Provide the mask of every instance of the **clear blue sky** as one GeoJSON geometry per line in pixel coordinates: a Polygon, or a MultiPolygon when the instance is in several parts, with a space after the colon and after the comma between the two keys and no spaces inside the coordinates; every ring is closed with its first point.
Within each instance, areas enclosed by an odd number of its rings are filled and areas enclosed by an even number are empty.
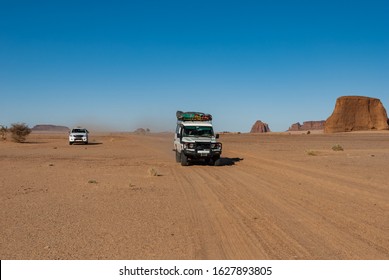
{"type": "Polygon", "coordinates": [[[256,119],[268,123],[272,131],[286,131],[291,123],[326,119],[332,112],[337,97],[345,95],[361,95],[379,98],[389,111],[389,2],[372,0],[362,1],[327,0],[323,1],[265,1],[229,0],[131,1],[84,1],[60,0],[34,1],[0,0],[0,124],[7,125],[17,122],[24,122],[31,126],[38,124],[51,124],[71,126],[84,125],[97,129],[132,131],[140,127],[149,127],[153,131],[174,131],[176,110],[201,111],[213,114],[216,130],[248,132],[256,119]]]}

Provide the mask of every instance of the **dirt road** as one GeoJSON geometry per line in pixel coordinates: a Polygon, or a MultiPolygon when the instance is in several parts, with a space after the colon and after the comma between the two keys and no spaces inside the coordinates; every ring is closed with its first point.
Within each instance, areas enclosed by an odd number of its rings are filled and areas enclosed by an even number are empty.
{"type": "Polygon", "coordinates": [[[56,134],[32,134],[24,145],[8,142],[0,143],[0,259],[7,259],[389,259],[389,184],[387,178],[389,162],[389,132],[368,133],[292,135],[282,134],[251,135],[247,134],[223,134],[220,139],[223,143],[223,166],[216,167],[199,164],[183,167],[175,162],[171,134],[134,135],[130,134],[96,134],[91,136],[91,145],[68,145],[66,135],[56,134]],[[330,148],[338,143],[344,151],[334,151],[330,148]]]}

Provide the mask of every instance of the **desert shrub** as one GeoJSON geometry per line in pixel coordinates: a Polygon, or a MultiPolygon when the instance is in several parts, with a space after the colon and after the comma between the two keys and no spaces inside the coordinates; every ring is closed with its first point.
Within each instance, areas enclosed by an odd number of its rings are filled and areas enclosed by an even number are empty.
{"type": "Polygon", "coordinates": [[[342,146],[338,144],[336,146],[335,144],[332,148],[333,151],[343,151],[344,150],[342,146]]]}
{"type": "Polygon", "coordinates": [[[7,137],[8,128],[5,126],[0,125],[0,134],[1,140],[5,141],[7,137]]]}
{"type": "Polygon", "coordinates": [[[307,155],[313,156],[317,156],[318,154],[318,152],[317,151],[309,150],[305,152],[307,153],[307,155]]]}
{"type": "Polygon", "coordinates": [[[24,142],[27,136],[31,133],[31,129],[24,123],[15,123],[17,124],[12,124],[10,129],[8,130],[11,132],[11,136],[14,141],[19,143],[24,142]]]}

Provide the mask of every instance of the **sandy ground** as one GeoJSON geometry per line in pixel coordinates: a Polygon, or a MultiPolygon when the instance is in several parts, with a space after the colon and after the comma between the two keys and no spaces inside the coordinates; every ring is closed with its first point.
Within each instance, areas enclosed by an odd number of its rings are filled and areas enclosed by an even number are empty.
{"type": "Polygon", "coordinates": [[[280,259],[389,259],[389,132],[370,133],[312,134],[225,134],[220,137],[223,147],[223,166],[216,167],[199,164],[183,167],[176,162],[172,146],[172,134],[135,135],[131,134],[91,134],[91,145],[68,145],[66,134],[30,134],[27,143],[0,142],[0,259],[280,259]],[[340,144],[345,151],[333,151],[332,146],[340,144]]]}

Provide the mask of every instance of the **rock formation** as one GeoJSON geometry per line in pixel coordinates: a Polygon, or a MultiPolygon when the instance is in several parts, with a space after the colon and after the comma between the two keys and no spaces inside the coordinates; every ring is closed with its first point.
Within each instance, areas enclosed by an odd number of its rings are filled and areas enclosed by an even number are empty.
{"type": "Polygon", "coordinates": [[[301,125],[299,122],[291,125],[288,130],[289,131],[297,131],[316,130],[323,130],[324,128],[325,121],[323,120],[319,121],[306,121],[301,125]]]}
{"type": "Polygon", "coordinates": [[[32,131],[39,131],[56,132],[68,132],[70,129],[68,127],[64,126],[50,125],[46,124],[43,124],[39,125],[35,125],[32,129],[32,131]]]}
{"type": "Polygon", "coordinates": [[[325,133],[344,132],[366,130],[384,130],[389,129],[387,113],[383,105],[379,99],[369,97],[357,96],[345,96],[337,98],[335,108],[331,116],[326,121],[324,131],[325,133]]]}
{"type": "Polygon", "coordinates": [[[144,134],[150,133],[150,129],[149,128],[143,129],[145,128],[139,128],[135,130],[134,133],[137,134],[146,135],[144,134]]]}
{"type": "Polygon", "coordinates": [[[263,133],[270,132],[270,128],[269,128],[268,124],[262,122],[262,121],[259,120],[255,122],[255,123],[252,127],[250,133],[263,133]]]}

